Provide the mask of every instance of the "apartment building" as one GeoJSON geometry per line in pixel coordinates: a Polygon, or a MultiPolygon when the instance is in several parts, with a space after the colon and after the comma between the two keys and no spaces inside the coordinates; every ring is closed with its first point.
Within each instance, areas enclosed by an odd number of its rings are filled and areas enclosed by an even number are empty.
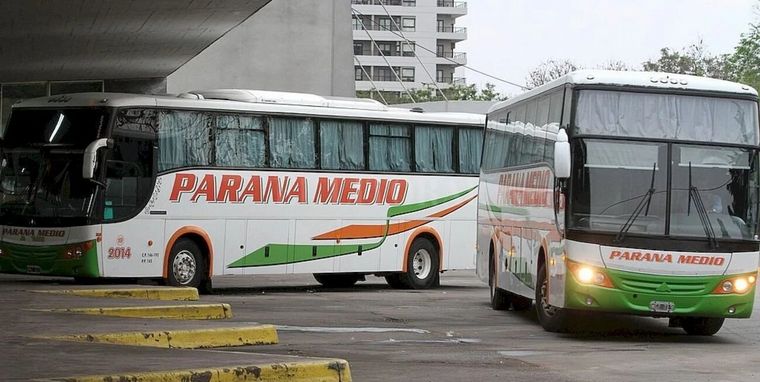
{"type": "Polygon", "coordinates": [[[357,95],[363,95],[372,90],[376,90],[392,95],[401,95],[405,89],[435,89],[435,85],[443,89],[454,84],[464,84],[464,78],[455,77],[455,68],[466,64],[466,54],[456,50],[456,45],[467,38],[466,28],[456,26],[456,19],[467,14],[467,3],[463,1],[445,0],[352,0],[353,46],[357,95]]]}

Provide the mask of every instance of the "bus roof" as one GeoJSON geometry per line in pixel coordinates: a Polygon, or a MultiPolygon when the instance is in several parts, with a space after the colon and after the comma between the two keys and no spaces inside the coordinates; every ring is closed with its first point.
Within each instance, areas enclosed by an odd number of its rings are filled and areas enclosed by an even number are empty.
{"type": "Polygon", "coordinates": [[[347,118],[422,123],[426,122],[485,126],[485,115],[464,113],[440,112],[429,113],[412,111],[408,109],[390,107],[369,99],[330,97],[324,97],[312,94],[235,89],[216,89],[195,91],[174,96],[170,95],[150,95],[115,93],[79,93],[37,98],[24,101],[13,106],[15,108],[46,108],[62,106],[69,107],[153,107],[175,109],[188,109],[280,114],[290,114],[320,117],[347,118]]]}
{"type": "Polygon", "coordinates": [[[510,105],[532,97],[546,91],[566,84],[589,85],[608,85],[624,87],[633,87],[663,89],[670,89],[727,93],[735,94],[758,95],[757,91],[750,86],[738,83],[722,80],[689,75],[655,72],[620,71],[598,70],[579,70],[568,74],[558,79],[494,105],[489,109],[489,113],[510,105]]]}

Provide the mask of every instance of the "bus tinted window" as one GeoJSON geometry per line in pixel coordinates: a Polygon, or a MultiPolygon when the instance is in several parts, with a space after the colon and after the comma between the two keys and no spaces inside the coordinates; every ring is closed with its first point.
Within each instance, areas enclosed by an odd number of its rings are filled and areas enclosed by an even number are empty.
{"type": "Polygon", "coordinates": [[[365,168],[363,123],[356,121],[340,121],[324,120],[319,122],[320,128],[320,142],[321,164],[322,169],[345,170],[360,170],[365,168]]]}
{"type": "Polygon", "coordinates": [[[159,147],[160,151],[158,169],[162,171],[174,168],[193,166],[208,166],[210,162],[210,155],[212,146],[210,140],[210,118],[206,113],[189,111],[164,110],[159,113],[159,147]]]}
{"type": "Polygon", "coordinates": [[[506,118],[502,118],[501,122],[492,120],[488,120],[488,126],[484,143],[484,151],[483,166],[484,170],[491,170],[503,168],[507,166],[510,142],[508,139],[508,134],[504,131],[506,128],[506,118]]]}
{"type": "Polygon", "coordinates": [[[482,131],[479,129],[475,129],[459,128],[459,168],[461,173],[478,173],[481,157],[482,131]]]}
{"type": "Polygon", "coordinates": [[[369,148],[370,152],[369,159],[369,164],[370,170],[383,171],[411,171],[411,154],[410,127],[407,125],[371,123],[370,127],[369,148]]]}
{"type": "Polygon", "coordinates": [[[438,127],[416,126],[415,131],[415,156],[416,170],[419,172],[436,172],[447,173],[454,172],[453,147],[453,140],[454,132],[453,128],[447,127],[438,127]]]}
{"type": "Polygon", "coordinates": [[[271,168],[300,168],[311,169],[316,168],[315,141],[314,124],[312,120],[307,118],[290,118],[268,117],[269,129],[270,161],[271,168]]]}
{"type": "Polygon", "coordinates": [[[220,166],[243,167],[265,167],[265,132],[263,126],[263,119],[259,117],[242,115],[217,115],[216,120],[216,137],[215,141],[216,153],[216,164],[220,166]]]}

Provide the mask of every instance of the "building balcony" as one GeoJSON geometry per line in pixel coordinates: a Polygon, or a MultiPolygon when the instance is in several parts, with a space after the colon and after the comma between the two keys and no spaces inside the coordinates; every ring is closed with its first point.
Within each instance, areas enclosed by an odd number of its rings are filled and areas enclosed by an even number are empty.
{"type": "Polygon", "coordinates": [[[438,52],[437,57],[441,59],[436,63],[441,64],[462,65],[466,65],[467,61],[467,57],[466,53],[462,52],[438,52]]]}
{"type": "Polygon", "coordinates": [[[467,2],[462,1],[446,0],[437,0],[437,13],[442,14],[451,15],[455,17],[462,16],[467,14],[467,2]]]}
{"type": "Polygon", "coordinates": [[[351,0],[351,5],[378,5],[393,6],[416,7],[416,1],[412,0],[383,0],[382,4],[380,0],[351,0]]]}
{"type": "Polygon", "coordinates": [[[437,37],[438,39],[453,40],[457,40],[459,41],[467,39],[467,28],[463,27],[447,26],[441,26],[437,28],[438,35],[437,37]]]}
{"type": "Polygon", "coordinates": [[[437,84],[452,85],[466,85],[466,78],[462,77],[456,77],[453,75],[445,75],[441,76],[438,76],[436,80],[437,84]]]}

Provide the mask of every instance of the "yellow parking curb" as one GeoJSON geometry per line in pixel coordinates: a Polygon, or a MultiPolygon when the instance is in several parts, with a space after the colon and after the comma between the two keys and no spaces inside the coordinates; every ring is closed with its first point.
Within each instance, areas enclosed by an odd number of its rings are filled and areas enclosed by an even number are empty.
{"type": "Polygon", "coordinates": [[[58,290],[31,290],[31,292],[71,295],[86,297],[124,298],[161,300],[197,301],[199,298],[197,288],[161,287],[159,288],[142,288],[120,289],[80,289],[58,290]]]}
{"type": "Polygon", "coordinates": [[[34,311],[38,311],[58,313],[68,313],[109,316],[136,318],[154,318],[165,319],[198,320],[227,319],[232,317],[232,312],[230,304],[218,304],[183,305],[169,306],[124,307],[81,308],[57,309],[34,309],[34,311]]]}
{"type": "Polygon", "coordinates": [[[322,361],[312,361],[229,367],[142,373],[136,373],[49,379],[49,381],[86,382],[119,381],[142,382],[193,381],[224,382],[242,381],[299,382],[351,382],[351,375],[348,362],[344,360],[326,360],[322,361]]]}
{"type": "Polygon", "coordinates": [[[190,349],[203,348],[242,346],[251,345],[278,344],[278,337],[275,327],[271,325],[263,325],[259,326],[221,328],[209,329],[177,330],[145,332],[128,332],[93,334],[84,334],[48,337],[37,337],[48,339],[79,342],[116,344],[121,345],[190,349]]]}

